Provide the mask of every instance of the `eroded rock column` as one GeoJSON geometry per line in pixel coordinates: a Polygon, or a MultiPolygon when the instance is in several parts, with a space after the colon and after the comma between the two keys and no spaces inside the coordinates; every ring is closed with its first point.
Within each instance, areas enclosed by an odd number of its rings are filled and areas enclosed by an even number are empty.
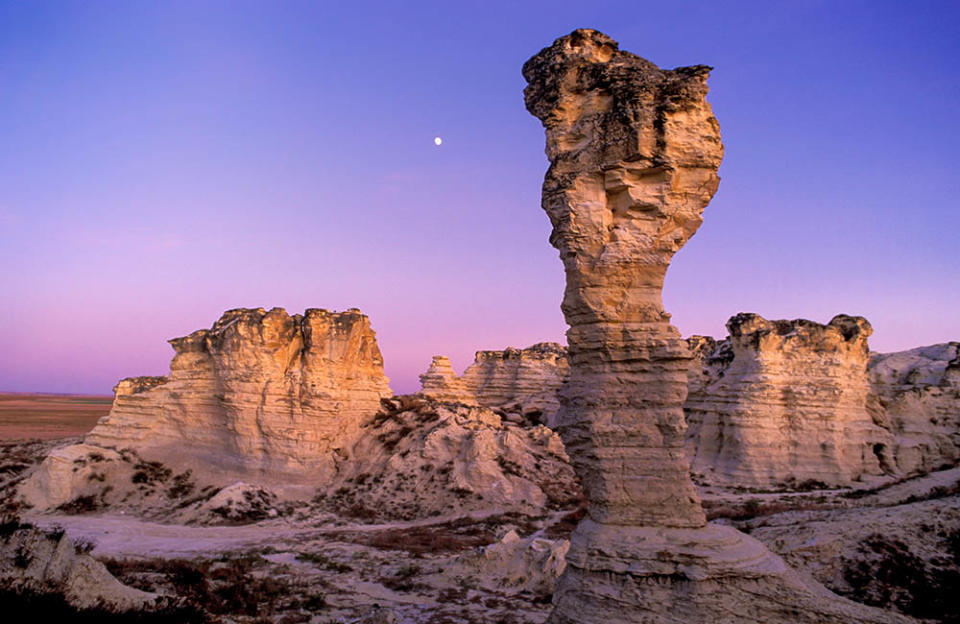
{"type": "Polygon", "coordinates": [[[701,527],[706,521],[690,477],[684,450],[685,425],[683,411],[691,354],[662,306],[661,291],[669,261],[701,225],[703,209],[716,191],[723,150],[717,123],[705,98],[709,68],[702,65],[665,72],[642,58],[618,50],[617,43],[597,31],[579,30],[543,50],[524,65],[526,108],[544,123],[550,167],[544,182],[542,205],[554,226],[550,241],[560,252],[567,278],[562,308],[570,328],[568,335],[571,371],[559,427],[584,482],[592,520],[608,524],[701,527]]]}
{"type": "Polygon", "coordinates": [[[543,122],[550,165],[543,184],[542,205],[553,225],[551,243],[558,249],[567,275],[562,308],[569,326],[570,382],[562,393],[558,427],[589,499],[588,514],[573,533],[565,571],[554,596],[553,623],[847,621],[877,621],[822,589],[805,584],[760,543],[727,527],[707,525],[684,454],[685,421],[683,411],[691,354],[662,307],[661,290],[670,260],[702,224],[702,212],[716,190],[723,149],[717,123],[706,100],[708,66],[662,70],[642,58],[619,50],[616,42],[595,30],[577,30],[537,54],[524,65],[526,108],[543,122]]]}

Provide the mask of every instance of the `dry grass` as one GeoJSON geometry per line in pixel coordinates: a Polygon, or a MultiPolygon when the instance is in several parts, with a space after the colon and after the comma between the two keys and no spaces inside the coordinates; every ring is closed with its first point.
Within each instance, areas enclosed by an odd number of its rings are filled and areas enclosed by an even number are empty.
{"type": "Polygon", "coordinates": [[[52,439],[84,435],[91,430],[98,420],[109,412],[112,402],[112,396],[86,396],[0,393],[0,439],[52,439]]]}

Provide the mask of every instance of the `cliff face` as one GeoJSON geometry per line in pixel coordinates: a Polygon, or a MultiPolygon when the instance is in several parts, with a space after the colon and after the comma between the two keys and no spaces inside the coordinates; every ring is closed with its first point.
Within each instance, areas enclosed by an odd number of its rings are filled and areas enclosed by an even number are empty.
{"type": "Polygon", "coordinates": [[[526,107],[544,125],[549,166],[543,183],[542,204],[552,223],[551,243],[559,250],[567,277],[562,309],[568,323],[570,381],[562,391],[557,426],[585,490],[589,511],[572,536],[567,565],[554,596],[553,623],[594,622],[822,622],[881,621],[885,616],[844,603],[821,588],[805,583],[758,542],[725,526],[707,526],[684,452],[687,375],[692,356],[662,306],[661,289],[670,260],[702,223],[702,212],[718,186],[717,170],[723,153],[718,126],[706,101],[708,67],[698,66],[666,71],[639,57],[619,50],[616,41],[593,30],[576,30],[539,52],[524,65],[526,107]]]}
{"type": "MultiPolygon", "coordinates": [[[[169,377],[126,378],[117,384],[113,409],[83,440],[88,447],[133,448],[143,459],[160,462],[175,469],[191,468],[217,483],[239,476],[282,481],[312,481],[328,476],[356,439],[361,425],[378,411],[381,398],[391,396],[380,353],[368,318],[357,310],[337,313],[314,309],[292,316],[277,307],[267,312],[262,309],[229,310],[211,328],[169,341],[175,350],[169,377]]],[[[61,464],[48,459],[34,480],[70,482],[69,475],[46,474],[61,464]]],[[[51,504],[60,504],[68,493],[61,492],[51,504]]],[[[28,485],[36,505],[42,498],[28,485]]]]}
{"type": "Polygon", "coordinates": [[[691,370],[690,394],[685,405],[689,427],[689,449],[694,471],[708,483],[749,487],[818,484],[839,486],[893,471],[893,436],[873,419],[883,422],[877,411],[868,409],[867,338],[873,331],[865,318],[837,315],[827,326],[805,320],[769,321],[755,314],[737,314],[726,323],[731,336],[722,343],[696,336],[689,343],[702,365],[691,370]]]}
{"type": "Polygon", "coordinates": [[[292,316],[278,307],[269,311],[244,309],[228,311],[209,329],[169,341],[176,352],[168,379],[124,380],[117,385],[114,408],[86,438],[86,443],[120,448],[131,445],[146,458],[160,457],[169,464],[201,461],[228,471],[270,474],[322,473],[332,468],[334,456],[351,444],[363,420],[377,412],[380,399],[391,395],[377,343],[368,318],[357,310],[337,313],[314,309],[292,316]]]}
{"type": "Polygon", "coordinates": [[[893,353],[875,354],[870,358],[868,370],[871,387],[886,415],[886,424],[896,437],[894,452],[897,469],[905,475],[927,472],[942,467],[956,464],[960,459],[960,342],[951,342],[893,353]]]}
{"type": "Polygon", "coordinates": [[[557,343],[539,343],[523,349],[488,350],[476,352],[474,363],[458,378],[446,357],[436,356],[427,372],[421,376],[422,393],[440,400],[488,407],[521,416],[524,420],[552,426],[559,407],[557,392],[566,381],[569,369],[566,349],[557,343]]]}

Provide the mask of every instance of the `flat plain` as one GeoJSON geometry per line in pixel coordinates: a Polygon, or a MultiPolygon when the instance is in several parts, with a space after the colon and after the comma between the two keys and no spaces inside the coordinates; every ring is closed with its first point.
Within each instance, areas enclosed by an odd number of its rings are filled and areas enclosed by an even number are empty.
{"type": "Polygon", "coordinates": [[[112,396],[80,395],[32,394],[24,393],[0,393],[0,440],[23,439],[32,438],[44,440],[84,435],[93,428],[98,420],[109,412],[113,400],[112,396]]]}

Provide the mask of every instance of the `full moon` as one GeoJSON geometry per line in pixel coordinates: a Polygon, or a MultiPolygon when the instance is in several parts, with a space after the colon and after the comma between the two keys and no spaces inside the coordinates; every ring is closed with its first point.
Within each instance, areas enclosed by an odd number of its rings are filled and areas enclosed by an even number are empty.
{"type": "Polygon", "coordinates": [[[434,138],[434,141],[435,145],[439,146],[442,144],[442,140],[441,137],[438,136],[434,138]]]}

